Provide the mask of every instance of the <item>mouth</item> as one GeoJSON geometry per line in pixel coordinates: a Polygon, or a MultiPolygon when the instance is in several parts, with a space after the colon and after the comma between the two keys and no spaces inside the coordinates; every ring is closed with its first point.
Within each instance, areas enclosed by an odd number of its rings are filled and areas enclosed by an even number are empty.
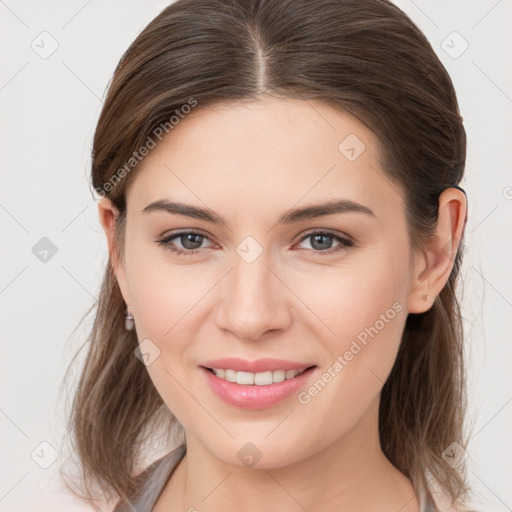
{"type": "Polygon", "coordinates": [[[243,409],[269,409],[287,402],[302,389],[308,386],[314,379],[318,372],[318,365],[312,365],[306,366],[302,365],[302,368],[292,369],[279,369],[256,372],[241,371],[230,368],[207,367],[203,366],[198,367],[205,377],[205,382],[213,393],[215,395],[228,405],[243,409]]]}

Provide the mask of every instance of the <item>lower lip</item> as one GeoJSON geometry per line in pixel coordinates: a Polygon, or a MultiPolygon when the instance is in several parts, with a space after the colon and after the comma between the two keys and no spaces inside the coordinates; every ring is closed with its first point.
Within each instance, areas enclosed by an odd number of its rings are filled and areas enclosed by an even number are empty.
{"type": "Polygon", "coordinates": [[[317,367],[310,368],[294,378],[268,385],[242,385],[221,379],[205,368],[200,368],[206,377],[208,383],[213,392],[220,398],[229,404],[240,408],[249,409],[262,409],[275,406],[295,393],[304,385],[317,368],[317,367]]]}

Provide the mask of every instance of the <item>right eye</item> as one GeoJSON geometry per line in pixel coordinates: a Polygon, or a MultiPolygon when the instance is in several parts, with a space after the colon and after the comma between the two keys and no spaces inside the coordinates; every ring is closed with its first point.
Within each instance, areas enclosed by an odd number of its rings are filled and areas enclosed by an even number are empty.
{"type": "Polygon", "coordinates": [[[195,254],[203,249],[201,247],[203,241],[208,239],[204,234],[194,231],[182,231],[167,236],[157,241],[158,245],[163,245],[165,249],[171,251],[171,252],[181,256],[185,256],[195,254]],[[176,247],[173,241],[177,238],[183,247],[176,247]]]}

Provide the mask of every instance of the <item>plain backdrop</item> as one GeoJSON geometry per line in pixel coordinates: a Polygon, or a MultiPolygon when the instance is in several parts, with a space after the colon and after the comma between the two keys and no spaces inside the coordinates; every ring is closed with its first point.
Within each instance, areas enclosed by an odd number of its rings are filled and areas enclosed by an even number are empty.
{"type": "MultiPolygon", "coordinates": [[[[87,183],[92,136],[106,89],[119,58],[143,27],[170,2],[134,0],[49,0],[45,2],[0,0],[0,132],[1,147],[0,220],[2,243],[0,251],[1,379],[0,411],[1,447],[0,512],[86,510],[60,487],[57,470],[62,455],[60,447],[66,430],[61,382],[70,358],[85,338],[87,324],[72,335],[73,330],[96,297],[107,256],[106,244],[97,217],[97,208],[87,183]]],[[[512,388],[510,376],[512,365],[512,247],[510,235],[512,212],[512,117],[512,3],[508,0],[396,1],[426,35],[454,81],[468,137],[466,178],[462,184],[467,191],[469,206],[463,279],[464,298],[462,302],[467,340],[469,411],[474,426],[467,453],[470,478],[477,502],[485,503],[483,510],[512,510],[512,388]]]]}

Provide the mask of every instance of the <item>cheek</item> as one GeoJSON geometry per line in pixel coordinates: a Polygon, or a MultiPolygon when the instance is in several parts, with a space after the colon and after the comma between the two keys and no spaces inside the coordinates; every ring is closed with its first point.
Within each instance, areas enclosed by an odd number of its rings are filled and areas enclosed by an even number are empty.
{"type": "Polygon", "coordinates": [[[194,307],[207,292],[211,284],[204,278],[199,279],[197,269],[192,265],[180,264],[170,258],[163,247],[152,247],[150,242],[135,240],[131,245],[126,262],[130,293],[135,310],[134,315],[139,338],[154,338],[164,342],[172,337],[176,329],[185,323],[189,323],[194,315],[194,307]]]}
{"type": "Polygon", "coordinates": [[[366,329],[376,325],[379,332],[384,332],[392,338],[400,333],[402,321],[396,319],[401,310],[405,308],[405,298],[408,276],[403,269],[407,268],[407,253],[398,256],[390,247],[375,247],[375,248],[350,257],[345,263],[334,266],[321,266],[308,272],[302,271],[290,276],[293,289],[310,310],[311,314],[303,313],[302,318],[310,324],[314,321],[318,332],[322,331],[322,337],[332,349],[340,350],[344,348],[346,340],[359,338],[364,343],[366,329]]]}
{"type": "Polygon", "coordinates": [[[197,317],[201,310],[200,301],[212,285],[195,275],[191,266],[172,264],[162,255],[154,257],[154,251],[141,252],[133,257],[131,263],[130,287],[136,310],[134,314],[138,339],[142,350],[144,345],[157,354],[146,369],[156,389],[166,405],[181,420],[186,419],[191,405],[190,397],[184,389],[194,392],[190,385],[188,373],[193,351],[200,337],[197,332],[202,320],[197,317]]]}
{"type": "Polygon", "coordinates": [[[208,333],[201,333],[204,324],[205,306],[208,292],[212,290],[219,278],[214,272],[200,273],[194,265],[178,264],[167,258],[164,250],[134,248],[127,263],[129,274],[130,290],[135,309],[134,314],[138,339],[143,352],[144,343],[156,356],[147,369],[152,381],[168,407],[177,412],[187,409],[187,397],[190,398],[181,386],[186,384],[190,388],[189,375],[190,367],[196,365],[199,351],[197,347],[206,339],[208,333]]]}
{"type": "Polygon", "coordinates": [[[407,252],[400,258],[390,249],[376,253],[365,262],[360,261],[350,267],[329,269],[319,281],[314,275],[303,280],[300,290],[305,302],[316,315],[308,323],[314,325],[321,341],[330,356],[323,360],[326,386],[319,385],[323,398],[313,399],[320,408],[314,412],[321,414],[321,404],[330,403],[345,414],[349,411],[355,415],[364,410],[380,391],[391,370],[396,358],[407,316],[405,301],[407,277],[403,270],[407,264],[407,252]]]}
{"type": "Polygon", "coordinates": [[[316,418],[315,422],[323,427],[317,434],[329,439],[341,436],[352,430],[361,420],[372,404],[378,397],[395,361],[407,315],[406,310],[399,301],[392,301],[392,297],[387,295],[385,287],[373,289],[372,293],[380,292],[380,301],[373,297],[371,301],[359,304],[344,300],[340,301],[345,308],[344,312],[334,311],[330,317],[322,316],[336,333],[335,337],[328,332],[323,335],[323,343],[329,354],[316,380],[298,396],[299,403],[303,405],[307,418],[316,418]]]}

